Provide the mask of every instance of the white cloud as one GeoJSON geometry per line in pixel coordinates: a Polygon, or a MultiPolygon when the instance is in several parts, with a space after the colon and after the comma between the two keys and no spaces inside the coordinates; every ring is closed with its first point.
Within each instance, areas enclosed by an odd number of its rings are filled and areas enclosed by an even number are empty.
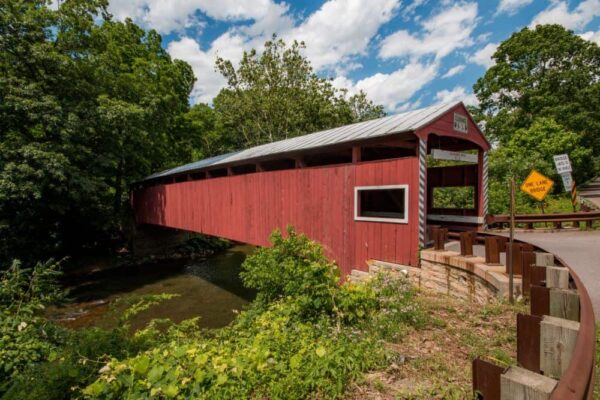
{"type": "Polygon", "coordinates": [[[492,57],[498,47],[498,43],[489,43],[484,47],[476,52],[472,57],[471,61],[484,67],[488,68],[494,65],[495,63],[492,57]]]}
{"type": "Polygon", "coordinates": [[[519,9],[532,3],[534,0],[501,0],[498,6],[497,14],[505,13],[510,15],[514,15],[519,9]]]}
{"type": "Polygon", "coordinates": [[[274,15],[278,16],[286,13],[289,7],[284,3],[278,4],[270,0],[257,0],[249,1],[225,0],[112,0],[109,5],[109,10],[117,19],[122,20],[128,17],[143,25],[157,30],[162,33],[169,33],[175,31],[180,31],[190,26],[198,24],[197,12],[199,11],[211,18],[224,21],[239,20],[254,20],[258,23],[267,20],[274,15]]]}
{"type": "Polygon", "coordinates": [[[584,39],[595,43],[599,45],[600,45],[600,30],[599,30],[595,32],[591,31],[586,32],[579,35],[580,36],[584,39]]]}
{"type": "Polygon", "coordinates": [[[467,94],[465,88],[462,86],[457,86],[450,90],[442,90],[437,93],[434,99],[442,103],[450,103],[454,102],[461,101],[466,105],[477,105],[478,101],[475,95],[472,93],[467,94]]]}
{"type": "MultiPolygon", "coordinates": [[[[197,79],[192,95],[193,102],[210,102],[225,85],[224,79],[214,68],[216,57],[220,56],[235,63],[239,62],[244,50],[256,49],[260,51],[264,43],[274,32],[287,41],[296,40],[303,41],[307,44],[306,55],[317,70],[329,69],[344,73],[361,66],[352,58],[366,53],[369,44],[381,25],[391,19],[399,4],[399,0],[374,0],[371,7],[365,8],[361,0],[330,0],[297,26],[289,15],[287,6],[270,2],[265,6],[269,11],[254,15],[258,19],[249,24],[232,28],[215,39],[205,51],[193,38],[182,37],[169,43],[168,50],[172,57],[181,59],[191,64],[197,79]]],[[[243,15],[250,16],[250,12],[232,11],[226,15],[213,10],[213,14],[225,19],[229,15],[238,19],[243,15]]]]}
{"type": "Polygon", "coordinates": [[[196,41],[188,37],[183,37],[180,39],[169,43],[167,50],[172,57],[183,60],[189,63],[192,67],[197,80],[192,91],[191,96],[193,102],[211,102],[214,97],[226,83],[224,78],[214,70],[216,55],[213,51],[203,52],[196,41]]]}
{"type": "Polygon", "coordinates": [[[600,0],[584,0],[574,9],[571,12],[566,1],[553,1],[551,5],[534,17],[530,25],[532,28],[540,24],[560,24],[569,29],[578,30],[583,29],[595,17],[600,15],[600,0]]]}
{"type": "Polygon", "coordinates": [[[402,103],[410,99],[413,95],[436,77],[438,68],[438,65],[434,63],[428,64],[414,63],[410,63],[405,66],[389,74],[378,73],[358,81],[355,83],[345,77],[339,77],[334,79],[333,83],[336,87],[345,88],[352,94],[362,90],[377,104],[382,104],[387,110],[394,111],[399,111],[402,103]]]}
{"type": "Polygon", "coordinates": [[[412,57],[416,58],[433,53],[437,59],[441,59],[456,49],[473,45],[472,33],[477,23],[477,3],[459,3],[445,9],[439,13],[421,23],[423,30],[422,34],[416,35],[406,30],[400,30],[388,36],[382,41],[379,56],[384,59],[399,57],[412,57]]]}
{"type": "Polygon", "coordinates": [[[330,0],[298,26],[281,35],[289,40],[295,39],[306,42],[307,48],[306,54],[316,69],[329,68],[340,62],[346,61],[350,56],[361,55],[365,53],[369,44],[381,25],[389,21],[393,16],[399,5],[399,0],[370,0],[367,8],[362,0],[330,0]]]}
{"type": "Polygon", "coordinates": [[[460,73],[465,69],[465,65],[456,65],[448,70],[442,77],[443,78],[448,78],[456,75],[460,73]]]}

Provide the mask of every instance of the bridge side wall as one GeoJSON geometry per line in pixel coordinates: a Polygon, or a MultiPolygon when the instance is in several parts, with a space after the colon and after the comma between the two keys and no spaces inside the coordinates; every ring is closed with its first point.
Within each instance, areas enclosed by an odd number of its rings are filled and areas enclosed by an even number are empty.
{"type": "Polygon", "coordinates": [[[332,166],[264,172],[154,186],[135,191],[132,199],[137,223],[153,224],[222,237],[241,242],[267,247],[269,234],[276,228],[283,229],[289,224],[323,244],[327,254],[339,264],[345,276],[353,269],[368,270],[367,259],[374,259],[416,266],[418,262],[418,157],[332,166]],[[354,186],[389,185],[394,184],[409,184],[408,219],[407,224],[354,221],[354,186]]]}

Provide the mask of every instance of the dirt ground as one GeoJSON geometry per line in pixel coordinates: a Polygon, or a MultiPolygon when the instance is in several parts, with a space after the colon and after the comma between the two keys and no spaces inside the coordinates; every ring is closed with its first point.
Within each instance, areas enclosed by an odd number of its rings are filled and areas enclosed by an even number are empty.
{"type": "Polygon", "coordinates": [[[355,383],[346,398],[350,400],[369,399],[472,399],[471,363],[473,359],[478,356],[502,366],[516,364],[516,313],[526,311],[527,307],[523,304],[512,305],[504,303],[482,305],[474,304],[436,293],[422,292],[419,296],[419,302],[432,319],[426,328],[411,331],[398,343],[387,343],[390,353],[390,363],[386,369],[369,373],[365,376],[363,381],[355,383]]]}

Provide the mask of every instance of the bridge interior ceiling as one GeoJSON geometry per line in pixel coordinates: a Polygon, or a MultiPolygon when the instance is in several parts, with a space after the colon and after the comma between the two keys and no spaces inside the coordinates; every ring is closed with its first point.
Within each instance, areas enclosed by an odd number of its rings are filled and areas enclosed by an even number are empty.
{"type": "Polygon", "coordinates": [[[427,138],[428,150],[429,154],[433,149],[439,149],[453,151],[480,150],[482,150],[480,146],[476,143],[467,139],[462,139],[450,136],[445,136],[439,135],[435,133],[430,133],[427,138]]]}

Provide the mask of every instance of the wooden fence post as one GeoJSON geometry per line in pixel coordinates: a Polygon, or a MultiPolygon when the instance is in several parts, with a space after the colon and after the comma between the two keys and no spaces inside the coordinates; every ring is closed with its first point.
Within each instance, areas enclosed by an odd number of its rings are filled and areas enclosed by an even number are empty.
{"type": "Polygon", "coordinates": [[[540,325],[540,343],[541,347],[540,352],[540,367],[544,375],[560,379],[560,378],[569,365],[576,342],[580,326],[579,322],[548,316],[544,316],[540,325]]]}

